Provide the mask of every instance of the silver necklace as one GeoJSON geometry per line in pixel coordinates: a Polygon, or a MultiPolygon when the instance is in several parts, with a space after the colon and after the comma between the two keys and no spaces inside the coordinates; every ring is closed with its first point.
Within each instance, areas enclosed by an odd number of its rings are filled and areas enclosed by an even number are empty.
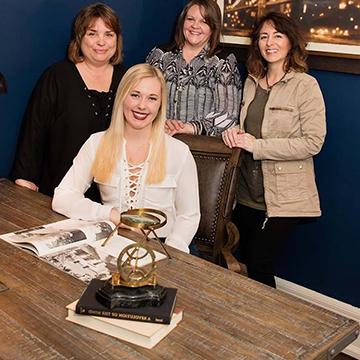
{"type": "Polygon", "coordinates": [[[178,92],[182,92],[183,91],[185,87],[183,83],[183,79],[181,79],[181,77],[183,69],[181,66],[177,71],[177,82],[176,89],[178,92]]]}
{"type": "Polygon", "coordinates": [[[269,93],[274,86],[278,83],[282,81],[287,73],[285,72],[281,78],[273,84],[270,86],[268,79],[268,73],[267,71],[265,77],[267,88],[267,93],[269,93]]]}
{"type": "Polygon", "coordinates": [[[184,90],[184,86],[178,81],[178,83],[176,89],[178,92],[182,92],[184,90]]]}

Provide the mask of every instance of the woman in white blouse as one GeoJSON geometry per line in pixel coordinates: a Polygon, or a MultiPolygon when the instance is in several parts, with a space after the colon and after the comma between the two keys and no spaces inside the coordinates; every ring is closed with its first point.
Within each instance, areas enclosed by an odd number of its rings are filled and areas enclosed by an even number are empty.
{"type": "Polygon", "coordinates": [[[188,253],[189,246],[197,229],[200,217],[197,172],[195,162],[187,145],[165,134],[164,127],[166,116],[166,84],[160,71],[147,64],[138,64],[129,69],[121,81],[117,93],[110,127],[107,131],[94,134],[87,140],[75,158],[72,166],[56,189],[52,204],[54,210],[71,218],[90,220],[110,219],[114,224],[119,224],[121,212],[133,208],[146,207],[159,209],[166,213],[168,220],[166,225],[157,232],[159,236],[166,237],[165,243],[188,253]],[[98,185],[101,194],[102,204],[86,199],[84,194],[93,181],[98,185]]]}

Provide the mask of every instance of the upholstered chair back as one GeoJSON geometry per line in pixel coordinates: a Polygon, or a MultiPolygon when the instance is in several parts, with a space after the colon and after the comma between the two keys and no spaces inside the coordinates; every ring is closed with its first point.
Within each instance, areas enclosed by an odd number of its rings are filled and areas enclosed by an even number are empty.
{"type": "Polygon", "coordinates": [[[228,233],[227,224],[230,222],[232,209],[234,203],[239,165],[240,153],[240,149],[231,149],[225,146],[221,138],[205,136],[183,135],[176,135],[176,138],[186,143],[189,147],[193,155],[196,162],[198,172],[200,200],[201,218],[198,230],[194,238],[197,246],[202,256],[211,261],[220,264],[222,263],[221,254],[222,250],[226,245],[228,241],[228,233]]]}

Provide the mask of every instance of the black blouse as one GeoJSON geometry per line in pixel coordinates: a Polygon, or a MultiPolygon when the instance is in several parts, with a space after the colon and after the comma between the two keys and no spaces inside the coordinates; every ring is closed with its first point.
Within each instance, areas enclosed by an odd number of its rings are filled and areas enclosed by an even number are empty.
{"type": "Polygon", "coordinates": [[[105,93],[87,89],[85,84],[75,65],[69,61],[64,61],[53,65],[45,71],[39,80],[34,90],[25,114],[19,139],[17,151],[11,176],[14,179],[24,179],[32,182],[39,186],[39,191],[53,197],[54,190],[70,167],[74,158],[83,144],[91,134],[107,129],[110,122],[114,99],[118,85],[125,71],[124,67],[120,65],[114,66],[112,81],[109,92],[105,93]]]}

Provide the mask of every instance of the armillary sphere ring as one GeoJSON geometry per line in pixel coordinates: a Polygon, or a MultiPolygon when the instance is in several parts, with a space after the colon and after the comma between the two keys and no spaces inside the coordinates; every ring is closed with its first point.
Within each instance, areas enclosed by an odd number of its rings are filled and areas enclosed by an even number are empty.
{"type": "Polygon", "coordinates": [[[113,231],[111,232],[101,246],[104,246],[109,240],[117,231],[120,225],[123,224],[133,228],[140,229],[144,236],[145,240],[149,241],[149,235],[151,232],[162,247],[166,254],[170,260],[171,257],[164,245],[155,232],[155,230],[160,228],[164,226],[167,222],[167,217],[165,213],[159,210],[150,208],[139,208],[137,209],[130,209],[120,214],[120,221],[113,231]]]}

